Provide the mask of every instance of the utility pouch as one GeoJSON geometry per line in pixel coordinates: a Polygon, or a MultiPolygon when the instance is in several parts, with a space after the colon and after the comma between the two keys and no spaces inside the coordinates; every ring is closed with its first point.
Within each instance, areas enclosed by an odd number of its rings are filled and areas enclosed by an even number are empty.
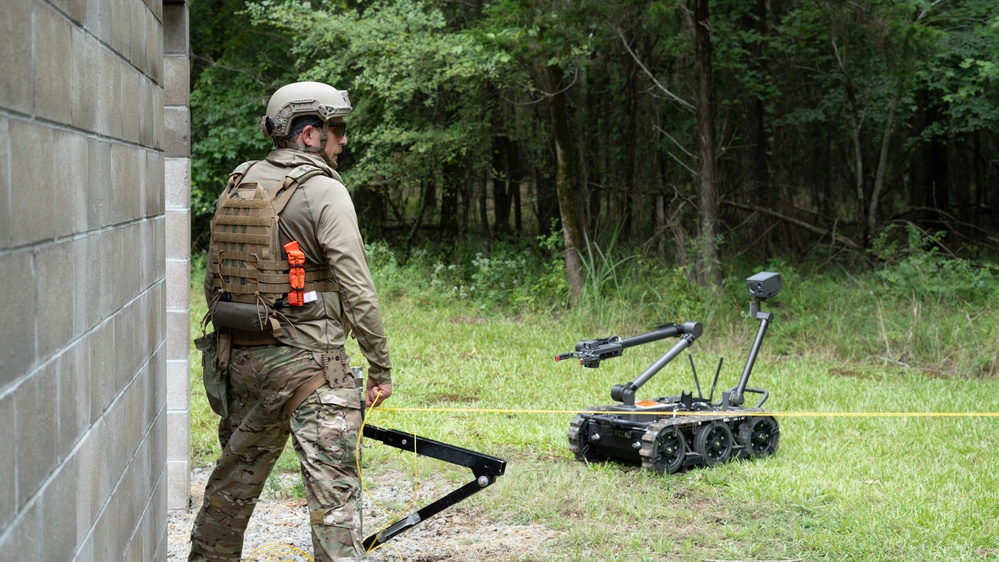
{"type": "Polygon", "coordinates": [[[210,406],[215,413],[225,418],[228,413],[228,394],[227,390],[229,358],[231,348],[230,339],[228,333],[221,333],[214,331],[193,341],[197,349],[202,352],[203,383],[210,406]]]}
{"type": "Polygon", "coordinates": [[[320,392],[319,400],[323,403],[354,409],[360,409],[359,395],[355,389],[356,385],[354,372],[349,365],[349,356],[343,351],[332,352],[313,352],[313,358],[323,369],[300,386],[284,405],[285,416],[290,417],[306,398],[326,383],[330,386],[331,390],[324,390],[320,392]]]}
{"type": "Polygon", "coordinates": [[[251,332],[258,332],[272,329],[269,317],[274,312],[271,308],[263,304],[242,303],[219,300],[216,304],[211,317],[213,325],[217,328],[227,328],[251,332]]]}
{"type": "Polygon", "coordinates": [[[323,368],[326,375],[326,379],[331,388],[335,390],[344,388],[355,389],[354,375],[349,365],[349,357],[344,351],[337,351],[335,352],[314,352],[314,358],[323,368]]]}

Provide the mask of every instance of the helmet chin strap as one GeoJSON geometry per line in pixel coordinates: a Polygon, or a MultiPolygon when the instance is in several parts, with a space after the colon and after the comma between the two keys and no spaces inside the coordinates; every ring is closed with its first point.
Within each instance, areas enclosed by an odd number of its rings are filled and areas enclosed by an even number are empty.
{"type": "Polygon", "coordinates": [[[336,164],[330,157],[326,151],[326,147],[329,135],[328,121],[324,121],[321,131],[320,140],[320,145],[317,147],[311,146],[307,146],[303,144],[298,144],[298,149],[308,153],[312,153],[319,154],[326,164],[330,166],[331,168],[336,169],[336,164]]]}
{"type": "Polygon", "coordinates": [[[326,150],[329,134],[328,135],[329,130],[328,121],[324,121],[321,132],[319,152],[322,158],[327,165],[336,170],[336,164],[328,154],[326,150]]]}

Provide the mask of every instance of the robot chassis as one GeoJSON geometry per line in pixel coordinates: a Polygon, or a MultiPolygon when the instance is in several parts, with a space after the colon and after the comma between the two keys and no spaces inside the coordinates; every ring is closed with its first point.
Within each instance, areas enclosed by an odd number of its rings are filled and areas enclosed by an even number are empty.
{"type": "Polygon", "coordinates": [[[671,474],[691,466],[711,466],[737,458],[749,458],[773,455],[778,447],[780,431],[778,422],[761,407],[769,397],[767,390],[747,387],[759,350],[774,313],[760,310],[760,303],[777,294],[783,288],[780,273],[763,272],[746,279],[751,299],[750,314],[761,323],[738,385],[723,392],[720,402],[712,402],[722,364],[720,359],[708,398],[703,397],[692,357],[689,362],[698,394],[683,392],[678,396],[635,401],[636,391],[701,336],[703,328],[700,322],[672,323],[658,326],[652,332],[623,339],[616,336],[577,342],[574,351],[557,355],[556,361],[577,357],[583,367],[597,368],[602,360],[621,356],[624,349],[668,338],[679,338],[678,342],[633,381],[612,386],[610,397],[618,403],[590,408],[571,421],[568,433],[569,449],[579,461],[614,460],[641,466],[661,474],[671,474]],[[761,395],[754,407],[743,407],[746,392],[761,395]]]}

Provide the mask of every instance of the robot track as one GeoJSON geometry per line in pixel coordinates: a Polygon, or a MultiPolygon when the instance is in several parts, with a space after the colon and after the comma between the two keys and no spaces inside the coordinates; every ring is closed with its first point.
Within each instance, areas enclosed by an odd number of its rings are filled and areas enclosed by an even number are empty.
{"type": "MultiPolygon", "coordinates": [[[[633,422],[613,414],[601,413],[582,413],[571,420],[568,434],[569,448],[577,460],[588,462],[614,460],[639,464],[644,468],[662,474],[671,474],[692,466],[711,466],[738,458],[752,458],[772,455],[778,450],[780,430],[777,419],[756,408],[744,410],[659,417],[650,422],[633,422]]],[[[587,412],[608,412],[612,406],[588,408],[587,412]]]]}

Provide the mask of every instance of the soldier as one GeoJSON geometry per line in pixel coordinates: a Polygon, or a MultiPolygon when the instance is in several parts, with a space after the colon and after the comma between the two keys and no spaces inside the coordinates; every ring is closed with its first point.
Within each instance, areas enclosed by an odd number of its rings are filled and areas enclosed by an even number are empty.
{"type": "Polygon", "coordinates": [[[264,135],[274,140],[275,148],[263,161],[243,163],[231,175],[212,222],[205,291],[214,332],[196,342],[204,354],[205,386],[214,410],[221,415],[219,437],[222,452],[207,483],[204,500],[193,527],[190,560],[241,560],[244,531],[266,480],[291,435],[300,463],[309,512],[316,561],[364,559],[360,535],[359,480],[355,456],[362,421],[359,394],[344,346],[351,329],[369,365],[365,404],[375,407],[392,394],[389,354],[378,302],[352,201],[335,168],[347,140],[344,119],[352,110],[347,94],[323,83],[303,82],[280,87],[272,96],[261,124],[264,135]]]}

